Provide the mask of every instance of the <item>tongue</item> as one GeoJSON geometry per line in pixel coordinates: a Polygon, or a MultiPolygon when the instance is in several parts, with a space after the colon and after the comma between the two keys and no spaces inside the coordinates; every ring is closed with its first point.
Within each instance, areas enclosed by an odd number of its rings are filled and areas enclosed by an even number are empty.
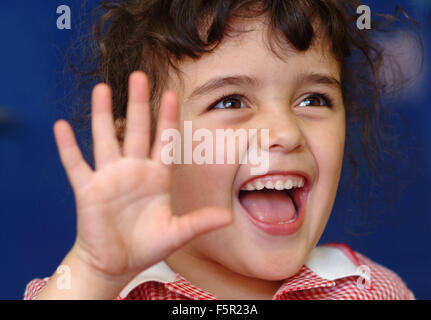
{"type": "Polygon", "coordinates": [[[251,216],[260,221],[267,223],[285,223],[294,218],[295,214],[295,206],[290,196],[286,191],[268,190],[262,190],[260,191],[247,191],[241,192],[240,197],[241,203],[251,216]]]}

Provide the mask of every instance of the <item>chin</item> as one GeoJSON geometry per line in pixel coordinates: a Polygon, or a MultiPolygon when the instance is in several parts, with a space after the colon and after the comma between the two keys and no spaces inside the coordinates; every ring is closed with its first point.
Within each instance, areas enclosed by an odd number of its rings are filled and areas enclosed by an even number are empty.
{"type": "Polygon", "coordinates": [[[285,280],[286,279],[293,276],[300,271],[307,257],[306,252],[296,252],[290,253],[287,249],[286,252],[282,254],[270,254],[263,252],[253,254],[250,252],[247,256],[243,256],[242,259],[245,260],[242,268],[238,268],[238,264],[233,270],[245,276],[264,280],[275,281],[285,280]]]}
{"type": "Polygon", "coordinates": [[[291,277],[298,273],[302,266],[301,264],[297,264],[293,263],[288,265],[278,266],[267,266],[261,269],[255,271],[251,277],[269,281],[281,281],[291,277]]]}

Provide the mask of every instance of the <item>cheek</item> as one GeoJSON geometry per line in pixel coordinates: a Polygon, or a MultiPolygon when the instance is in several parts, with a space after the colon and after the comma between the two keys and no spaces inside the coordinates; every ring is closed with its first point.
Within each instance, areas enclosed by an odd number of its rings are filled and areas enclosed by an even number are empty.
{"type": "MultiPolygon", "coordinates": [[[[239,166],[238,161],[234,160],[236,164],[229,164],[226,157],[229,153],[226,143],[224,149],[218,150],[216,140],[216,129],[224,127],[218,127],[219,121],[205,122],[189,117],[182,115],[182,119],[186,119],[192,123],[191,134],[184,134],[185,128],[180,125],[180,131],[182,139],[182,151],[184,157],[184,144],[191,143],[191,151],[192,159],[191,164],[179,164],[174,166],[173,171],[171,187],[172,202],[175,214],[184,214],[193,210],[207,206],[215,206],[227,208],[231,208],[232,204],[233,189],[233,182],[239,166]],[[202,154],[196,151],[206,149],[201,147],[209,140],[213,143],[208,144],[212,147],[211,164],[197,164],[196,154],[202,154]],[[194,133],[198,133],[200,129],[205,129],[208,135],[196,137],[194,133]],[[222,164],[215,164],[218,153],[224,157],[222,164]],[[197,139],[190,142],[191,137],[195,137],[197,139]]],[[[237,153],[238,148],[232,151],[236,154],[235,159],[239,159],[237,153]]]]}
{"type": "Polygon", "coordinates": [[[308,140],[310,148],[318,168],[319,179],[324,177],[338,179],[339,174],[341,173],[341,169],[344,152],[345,134],[345,122],[341,116],[331,121],[321,125],[311,134],[308,140]]]}
{"type": "Polygon", "coordinates": [[[335,177],[339,174],[341,170],[342,160],[344,152],[344,139],[336,133],[331,135],[331,131],[320,136],[322,141],[322,142],[315,146],[317,161],[319,168],[319,175],[325,176],[329,175],[335,177]],[[322,140],[325,140],[324,143],[322,140]]]}
{"type": "Polygon", "coordinates": [[[207,206],[215,206],[229,208],[231,204],[233,169],[225,165],[203,165],[191,164],[189,165],[178,165],[173,168],[171,194],[174,213],[179,215],[207,206]]]}
{"type": "Polygon", "coordinates": [[[344,151],[345,129],[342,121],[322,125],[308,136],[308,147],[314,158],[315,164],[317,168],[317,175],[311,195],[311,208],[310,212],[314,217],[310,219],[311,229],[315,230],[316,234],[320,234],[332,210],[338,187],[342,167],[342,163],[344,151]]]}

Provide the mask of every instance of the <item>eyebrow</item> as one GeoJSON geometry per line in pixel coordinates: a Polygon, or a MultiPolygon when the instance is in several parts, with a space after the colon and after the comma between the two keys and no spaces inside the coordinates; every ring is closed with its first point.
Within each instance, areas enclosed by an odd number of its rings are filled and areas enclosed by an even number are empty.
{"type": "Polygon", "coordinates": [[[211,79],[203,84],[194,89],[187,99],[190,100],[199,96],[206,95],[213,91],[221,88],[225,86],[248,86],[257,87],[261,85],[261,81],[256,78],[251,77],[246,75],[233,75],[227,76],[218,77],[211,79]]]}
{"type": "Polygon", "coordinates": [[[328,74],[316,73],[311,73],[307,72],[299,75],[298,76],[295,81],[298,86],[308,84],[318,84],[325,85],[330,87],[334,87],[336,89],[340,89],[341,91],[342,87],[341,82],[334,77],[328,74]]]}
{"type": "MultiPolygon", "coordinates": [[[[225,86],[238,86],[236,87],[244,86],[257,87],[262,86],[262,81],[256,78],[245,75],[232,75],[226,76],[216,77],[209,80],[203,84],[194,89],[192,93],[188,96],[187,100],[193,99],[199,96],[207,95],[211,92],[221,88],[225,86]]],[[[341,89],[341,83],[335,78],[329,74],[304,72],[297,76],[295,80],[295,84],[299,86],[307,84],[318,84],[325,85],[330,87],[334,87],[337,89],[341,89]]]]}

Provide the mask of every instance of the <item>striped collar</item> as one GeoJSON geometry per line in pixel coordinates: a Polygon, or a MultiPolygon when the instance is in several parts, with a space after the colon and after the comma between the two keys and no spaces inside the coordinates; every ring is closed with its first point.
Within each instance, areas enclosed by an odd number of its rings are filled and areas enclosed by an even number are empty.
{"type": "MultiPolygon", "coordinates": [[[[273,299],[276,299],[283,294],[294,291],[323,287],[332,287],[336,285],[335,280],[353,276],[363,276],[359,267],[359,263],[357,258],[353,251],[345,244],[332,243],[319,246],[313,249],[302,267],[297,274],[285,280],[275,294],[273,299]]],[[[120,293],[120,298],[126,298],[131,291],[143,283],[150,281],[156,281],[164,284],[170,290],[190,298],[211,299],[217,299],[217,298],[193,285],[179,274],[174,272],[163,260],[137,275],[132,281],[128,283],[120,293]],[[193,292],[193,297],[188,293],[193,292]]]]}

